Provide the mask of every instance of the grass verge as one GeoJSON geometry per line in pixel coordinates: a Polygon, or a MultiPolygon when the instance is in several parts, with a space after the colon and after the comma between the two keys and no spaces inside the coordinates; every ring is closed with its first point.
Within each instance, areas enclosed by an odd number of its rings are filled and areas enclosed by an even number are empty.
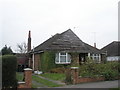
{"type": "Polygon", "coordinates": [[[19,81],[23,81],[23,73],[16,72],[16,79],[19,81]]]}

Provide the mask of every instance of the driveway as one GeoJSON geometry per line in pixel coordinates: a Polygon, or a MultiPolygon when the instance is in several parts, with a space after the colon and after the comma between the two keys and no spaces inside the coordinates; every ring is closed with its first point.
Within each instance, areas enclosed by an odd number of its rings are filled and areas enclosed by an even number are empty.
{"type": "MultiPolygon", "coordinates": [[[[99,82],[85,83],[73,85],[68,85],[61,87],[58,88],[118,88],[118,81],[120,82],[119,80],[115,80],[116,81],[105,81],[99,82]]],[[[120,87],[120,86],[119,85],[119,87],[120,87]]]]}

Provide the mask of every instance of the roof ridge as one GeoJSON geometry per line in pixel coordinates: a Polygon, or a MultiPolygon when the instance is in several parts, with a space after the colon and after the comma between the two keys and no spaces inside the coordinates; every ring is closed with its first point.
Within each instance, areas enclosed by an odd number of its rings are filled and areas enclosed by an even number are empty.
{"type": "Polygon", "coordinates": [[[110,45],[114,44],[115,43],[120,43],[120,41],[112,41],[112,42],[106,45],[102,48],[100,49],[102,50],[110,45]]]}
{"type": "Polygon", "coordinates": [[[66,32],[70,31],[74,32],[70,29],[67,30],[61,33],[62,34],[66,33],[66,32]]]}

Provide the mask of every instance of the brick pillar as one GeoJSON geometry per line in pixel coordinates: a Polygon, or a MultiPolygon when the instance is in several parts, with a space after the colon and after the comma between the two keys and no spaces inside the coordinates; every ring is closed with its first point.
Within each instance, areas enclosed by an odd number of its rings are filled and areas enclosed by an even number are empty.
{"type": "Polygon", "coordinates": [[[79,66],[79,53],[72,53],[71,56],[72,62],[73,60],[72,65],[75,66],[79,66]]]}
{"type": "Polygon", "coordinates": [[[72,82],[73,84],[77,84],[78,83],[79,75],[79,70],[78,72],[79,68],[80,67],[71,67],[71,76],[72,82]]]}
{"type": "Polygon", "coordinates": [[[32,84],[32,69],[28,68],[26,68],[25,70],[24,68],[24,73],[25,77],[24,75],[25,80],[26,88],[31,88],[32,84]]]}

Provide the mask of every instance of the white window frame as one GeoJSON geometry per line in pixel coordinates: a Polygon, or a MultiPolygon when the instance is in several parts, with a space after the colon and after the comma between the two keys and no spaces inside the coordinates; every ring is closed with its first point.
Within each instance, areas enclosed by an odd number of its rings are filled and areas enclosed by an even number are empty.
{"type": "Polygon", "coordinates": [[[71,59],[69,62],[68,60],[68,53],[65,53],[66,54],[64,55],[61,54],[64,53],[64,52],[60,53],[58,53],[58,59],[59,61],[57,63],[55,59],[55,63],[58,64],[70,64],[71,63],[71,59]],[[65,56],[65,60],[66,59],[64,63],[63,61],[62,63],[61,56],[65,56]]]}
{"type": "Polygon", "coordinates": [[[92,59],[99,63],[100,61],[100,54],[93,54],[92,57],[92,59]],[[96,59],[94,58],[98,58],[98,60],[96,59]]]}

